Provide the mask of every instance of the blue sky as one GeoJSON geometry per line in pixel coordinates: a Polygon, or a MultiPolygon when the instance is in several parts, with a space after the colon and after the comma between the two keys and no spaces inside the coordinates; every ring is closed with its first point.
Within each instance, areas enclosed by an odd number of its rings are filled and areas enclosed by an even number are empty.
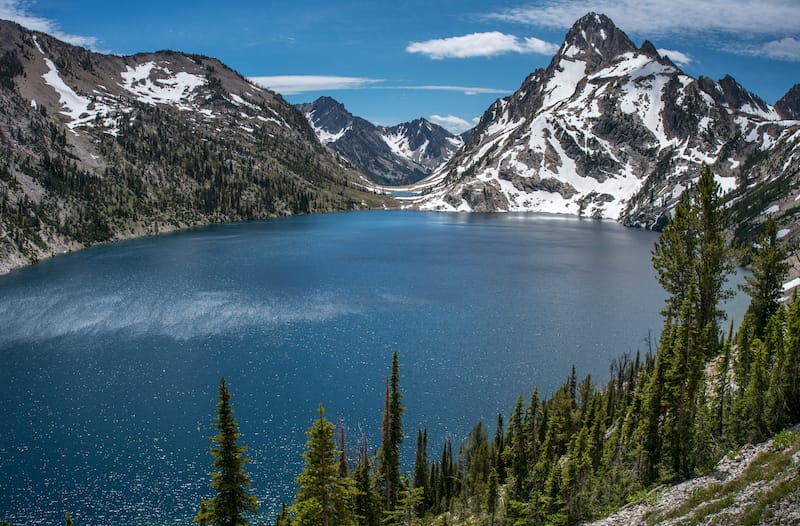
{"type": "Polygon", "coordinates": [[[607,14],[638,45],[648,38],[661,50],[667,50],[687,74],[718,79],[729,73],[745,87],[772,104],[800,79],[800,0],[548,0],[544,1],[410,0],[381,1],[175,0],[116,2],[105,0],[0,0],[0,16],[100,51],[122,54],[169,49],[215,56],[244,75],[271,86],[293,103],[310,101],[327,94],[344,103],[350,111],[376,123],[391,125],[423,116],[458,132],[468,127],[496,98],[511,94],[532,71],[547,64],[575,20],[590,10],[607,14]]]}

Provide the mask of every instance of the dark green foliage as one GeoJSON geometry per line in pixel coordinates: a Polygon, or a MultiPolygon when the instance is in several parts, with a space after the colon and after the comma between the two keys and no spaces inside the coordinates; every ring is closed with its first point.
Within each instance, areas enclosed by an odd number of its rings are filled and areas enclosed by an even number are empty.
{"type": "Polygon", "coordinates": [[[243,514],[255,512],[258,507],[258,499],[249,493],[250,480],[243,466],[250,460],[244,456],[247,448],[237,444],[240,437],[237,423],[234,417],[230,393],[223,377],[219,385],[219,400],[217,404],[217,417],[212,425],[219,433],[210,439],[214,444],[210,450],[213,460],[212,464],[213,468],[211,486],[217,492],[214,497],[202,501],[194,522],[202,525],[235,526],[248,524],[243,514]]]}
{"type": "MultiPolygon", "coordinates": [[[[429,464],[427,456],[427,429],[423,430],[419,429],[418,432],[414,467],[413,484],[413,489],[420,489],[423,497],[428,493],[427,487],[430,479],[429,468],[429,464]]],[[[425,500],[420,502],[417,512],[421,517],[425,510],[425,500]]]]}
{"type": "Polygon", "coordinates": [[[747,284],[741,288],[751,297],[751,302],[746,315],[752,324],[752,329],[757,337],[762,337],[768,320],[778,309],[782,292],[782,284],[790,266],[786,263],[787,251],[779,242],[777,236],[777,225],[773,217],[768,217],[765,231],[758,241],[758,247],[753,256],[751,267],[752,274],[745,277],[747,284]]]}
{"type": "Polygon", "coordinates": [[[321,405],[318,410],[319,418],[315,420],[307,433],[306,449],[303,455],[305,463],[302,473],[297,478],[298,487],[296,499],[290,510],[294,518],[292,523],[299,526],[346,526],[352,524],[354,519],[353,507],[354,485],[353,480],[340,474],[339,452],[336,447],[334,436],[335,426],[324,417],[324,410],[321,405]]]}
{"type": "Polygon", "coordinates": [[[383,493],[386,510],[393,511],[397,502],[400,483],[400,446],[403,440],[402,423],[402,395],[399,384],[399,365],[398,354],[395,350],[392,357],[391,373],[387,386],[387,392],[384,411],[384,423],[382,433],[382,445],[380,455],[380,477],[383,484],[383,493]]]}
{"type": "Polygon", "coordinates": [[[497,509],[499,486],[499,477],[498,472],[494,469],[492,469],[489,475],[486,487],[486,507],[490,517],[490,526],[494,526],[494,520],[497,509]]]}
{"type": "Polygon", "coordinates": [[[65,526],[74,526],[74,523],[71,514],[68,512],[66,512],[65,517],[65,526]]]}
{"type": "Polygon", "coordinates": [[[381,497],[375,489],[372,473],[372,464],[369,452],[369,448],[366,435],[363,435],[358,450],[358,456],[357,465],[354,472],[355,488],[356,492],[354,502],[354,511],[357,522],[360,526],[377,526],[380,524],[381,508],[381,497]]]}

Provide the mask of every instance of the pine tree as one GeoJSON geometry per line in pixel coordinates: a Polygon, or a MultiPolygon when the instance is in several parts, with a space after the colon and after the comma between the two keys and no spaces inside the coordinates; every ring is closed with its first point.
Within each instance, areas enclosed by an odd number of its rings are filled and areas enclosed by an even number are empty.
{"type": "Polygon", "coordinates": [[[778,309],[783,291],[782,285],[789,268],[786,250],[777,239],[777,225],[774,219],[770,216],[767,221],[765,233],[759,238],[751,266],[752,274],[745,277],[746,285],[740,287],[752,298],[746,314],[752,320],[755,336],[761,337],[769,319],[778,309]]]}
{"type": "Polygon", "coordinates": [[[66,512],[65,517],[65,526],[74,526],[74,523],[71,514],[68,512],[66,512]]]}
{"type": "Polygon", "coordinates": [[[379,511],[380,505],[380,497],[374,488],[372,476],[372,462],[370,457],[368,441],[366,435],[363,433],[358,450],[357,463],[354,474],[356,491],[355,496],[354,510],[357,522],[361,526],[378,526],[380,523],[379,511]]]}
{"type": "Polygon", "coordinates": [[[417,510],[423,501],[424,497],[424,493],[423,488],[410,488],[408,479],[404,475],[401,479],[398,495],[398,501],[395,510],[390,511],[386,511],[385,523],[406,526],[412,526],[416,524],[417,510]]]}
{"type": "Polygon", "coordinates": [[[499,413],[496,426],[493,449],[493,466],[499,478],[499,483],[501,484],[505,483],[506,473],[505,463],[503,454],[505,447],[504,425],[502,413],[499,413]]]}
{"type": "Polygon", "coordinates": [[[339,462],[339,473],[340,477],[347,477],[349,474],[349,467],[346,452],[346,429],[339,418],[337,422],[338,434],[339,462]]]}
{"type": "Polygon", "coordinates": [[[509,420],[506,445],[507,458],[506,464],[510,466],[510,473],[513,479],[514,495],[522,501],[525,497],[525,490],[528,471],[528,467],[526,455],[526,444],[523,426],[523,397],[520,395],[510,416],[509,420]]]}
{"type": "MultiPolygon", "coordinates": [[[[724,208],[721,187],[716,181],[710,167],[705,165],[697,183],[697,193],[695,199],[695,214],[697,218],[699,234],[698,259],[695,265],[697,275],[698,313],[699,317],[697,324],[701,329],[711,324],[711,336],[716,340],[718,336],[718,322],[724,315],[719,303],[732,297],[733,292],[724,288],[727,280],[733,269],[731,258],[731,251],[726,242],[724,208]]],[[[707,349],[713,352],[717,349],[707,349]]]]}
{"type": "Polygon", "coordinates": [[[291,509],[295,516],[294,524],[301,526],[344,526],[352,524],[353,518],[352,504],[353,500],[353,481],[347,477],[341,477],[339,470],[338,451],[334,440],[335,426],[324,417],[324,408],[320,405],[318,412],[319,418],[315,420],[306,434],[308,438],[303,456],[305,462],[304,469],[297,479],[298,487],[296,500],[291,509]]]}
{"type": "Polygon", "coordinates": [[[275,526],[291,526],[292,524],[290,515],[285,503],[286,502],[281,502],[281,510],[277,516],[275,526]]]}
{"type": "Polygon", "coordinates": [[[213,426],[219,433],[210,439],[214,444],[210,450],[213,460],[212,464],[213,468],[211,486],[216,492],[216,496],[201,502],[200,509],[193,521],[203,525],[236,526],[249,524],[242,514],[256,511],[258,507],[258,499],[249,493],[250,480],[243,466],[250,460],[245,456],[246,446],[237,445],[240,435],[237,422],[233,416],[230,393],[223,378],[221,378],[219,388],[219,400],[217,404],[217,416],[213,426]]]}
{"type": "Polygon", "coordinates": [[[492,469],[489,475],[486,487],[486,507],[490,517],[490,526],[494,526],[495,515],[497,510],[497,505],[499,493],[499,477],[498,472],[494,469],[492,469]]]}
{"type": "Polygon", "coordinates": [[[386,510],[393,511],[397,502],[398,490],[400,483],[400,473],[399,450],[403,439],[402,424],[402,413],[404,409],[401,402],[402,396],[399,384],[399,363],[397,350],[393,354],[390,379],[387,385],[382,433],[381,463],[380,468],[383,485],[383,493],[386,510]]]}
{"type": "MultiPolygon", "coordinates": [[[[413,481],[413,489],[423,489],[423,495],[427,492],[426,488],[429,480],[429,469],[427,455],[427,429],[419,429],[418,432],[415,459],[413,481]]],[[[418,515],[421,516],[424,514],[424,500],[418,508],[418,515]]]]}

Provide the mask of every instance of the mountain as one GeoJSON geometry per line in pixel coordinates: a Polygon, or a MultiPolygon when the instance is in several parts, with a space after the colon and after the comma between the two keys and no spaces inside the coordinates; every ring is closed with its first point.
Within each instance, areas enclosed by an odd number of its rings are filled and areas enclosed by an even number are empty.
{"type": "Polygon", "coordinates": [[[168,51],[121,56],[94,53],[6,21],[0,21],[0,141],[3,151],[0,166],[0,272],[57,253],[107,241],[211,223],[383,205],[388,200],[360,190],[360,174],[344,166],[330,150],[321,145],[303,115],[276,93],[258,88],[214,58],[168,51]]]}
{"type": "Polygon", "coordinates": [[[413,183],[427,177],[433,170],[449,159],[463,144],[463,140],[443,128],[424,119],[420,119],[390,127],[377,126],[362,118],[353,115],[340,103],[329,97],[321,97],[314,102],[296,105],[305,115],[321,141],[350,161],[374,183],[385,185],[401,185],[413,183]]]}
{"type": "Polygon", "coordinates": [[[783,223],[795,223],[794,197],[800,178],[800,122],[781,119],[797,118],[797,85],[776,109],[749,92],[728,75],[717,83],[707,78],[694,79],[684,73],[647,40],[638,48],[608,17],[590,12],[575,23],[547,68],[533,72],[513,95],[496,101],[484,114],[463,149],[423,183],[427,188],[416,204],[427,209],[490,211],[542,211],[612,218],[629,225],[659,228],[684,189],[696,180],[704,163],[711,165],[732,204],[740,203],[739,226],[758,223],[766,210],[778,211],[783,223]],[[784,193],[764,192],[764,186],[777,177],[782,180],[784,193]]]}

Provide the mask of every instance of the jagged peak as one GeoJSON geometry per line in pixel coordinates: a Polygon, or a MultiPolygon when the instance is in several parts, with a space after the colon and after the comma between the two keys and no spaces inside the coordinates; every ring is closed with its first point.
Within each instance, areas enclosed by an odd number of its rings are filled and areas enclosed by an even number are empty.
{"type": "Polygon", "coordinates": [[[746,105],[752,105],[753,109],[757,109],[763,111],[769,111],[768,105],[761,98],[747,90],[729,74],[718,81],[718,85],[727,104],[733,108],[740,109],[746,105]]]}
{"type": "Polygon", "coordinates": [[[629,52],[635,52],[639,50],[623,31],[618,28],[606,15],[590,12],[576,21],[568,32],[558,53],[554,58],[551,66],[558,64],[563,57],[585,61],[588,73],[609,62],[619,55],[629,52]]]}
{"type": "Polygon", "coordinates": [[[639,49],[640,53],[652,58],[657,59],[662,59],[658,52],[653,43],[648,40],[645,40],[639,49]]]}
{"type": "Polygon", "coordinates": [[[793,120],[800,120],[800,83],[790,88],[784,96],[776,102],[775,107],[782,119],[793,120]]]}

